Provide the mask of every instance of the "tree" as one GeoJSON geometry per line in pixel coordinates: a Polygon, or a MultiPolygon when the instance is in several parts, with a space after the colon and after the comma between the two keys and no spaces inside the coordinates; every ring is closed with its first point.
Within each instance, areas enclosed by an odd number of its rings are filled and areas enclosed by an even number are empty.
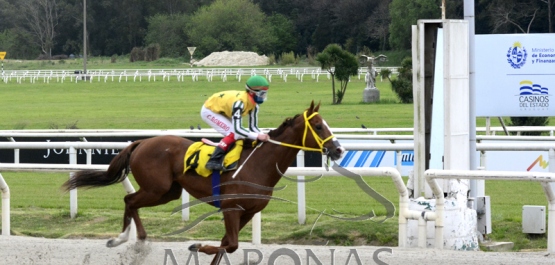
{"type": "Polygon", "coordinates": [[[152,6],[152,7],[157,13],[155,14],[168,15],[191,14],[195,11],[202,5],[209,4],[213,0],[159,0],[157,1],[150,1],[148,4],[152,6]]]}
{"type": "Polygon", "coordinates": [[[316,60],[321,64],[321,68],[329,72],[332,78],[332,91],[333,99],[332,104],[341,104],[343,98],[346,92],[347,86],[351,76],[356,75],[358,72],[359,65],[358,61],[354,55],[344,50],[337,44],[329,44],[324,50],[324,51],[316,56],[316,60]],[[335,78],[340,82],[340,86],[336,94],[335,83],[335,78]]]}
{"type": "MultiPolygon", "coordinates": [[[[315,54],[322,51],[329,43],[337,43],[353,54],[359,53],[364,45],[374,51],[388,49],[409,50],[411,41],[411,25],[416,24],[418,19],[438,19],[441,13],[441,0],[345,0],[341,1],[329,0],[154,0],[87,0],[87,52],[93,56],[128,55],[133,47],[145,47],[158,37],[164,56],[173,56],[175,48],[169,48],[161,42],[175,43],[177,38],[196,36],[193,43],[187,38],[185,45],[199,47],[195,54],[227,49],[248,49],[265,53],[279,54],[292,51],[301,56],[311,51],[315,54]],[[161,32],[152,32],[163,28],[148,30],[150,17],[171,15],[179,17],[185,15],[198,17],[198,21],[190,24],[175,36],[161,32]]],[[[70,53],[78,54],[82,51],[83,39],[83,0],[0,0],[0,32],[9,32],[11,50],[17,48],[18,52],[9,54],[18,58],[35,58],[44,45],[53,47],[43,49],[53,54],[70,53]],[[56,9],[49,23],[33,23],[43,27],[56,22],[53,40],[44,39],[42,43],[30,26],[29,20],[31,13],[25,3],[40,7],[40,3],[56,3],[56,9]],[[29,41],[30,33],[38,41],[29,41]],[[14,39],[13,32],[19,35],[14,39]]],[[[555,0],[475,0],[476,34],[509,33],[551,33],[555,31],[554,14],[555,0]]],[[[463,19],[463,0],[446,0],[446,18],[451,19],[463,19]]],[[[4,43],[8,43],[5,36],[4,43]]],[[[44,9],[40,8],[41,15],[44,9]]]]}
{"type": "Polygon", "coordinates": [[[174,58],[184,56],[188,53],[184,46],[186,46],[188,41],[186,35],[183,31],[188,19],[186,15],[164,15],[158,14],[147,19],[149,24],[145,40],[147,45],[157,43],[160,45],[161,52],[160,56],[165,57],[172,57],[174,58]]]}
{"type": "Polygon", "coordinates": [[[59,9],[56,0],[22,0],[20,3],[22,12],[27,22],[27,29],[35,36],[35,40],[41,48],[42,53],[48,55],[48,57],[52,57],[52,49],[55,44],[54,39],[57,33],[56,29],[59,19],[59,9]]]}
{"type": "Polygon", "coordinates": [[[16,19],[17,8],[7,0],[0,0],[0,17],[3,19],[0,19],[0,31],[3,31],[10,28],[14,26],[14,23],[16,19]]]}
{"type": "Polygon", "coordinates": [[[389,1],[381,1],[377,8],[376,8],[372,14],[366,21],[366,30],[368,31],[368,35],[379,40],[380,44],[380,50],[385,50],[387,42],[387,38],[389,34],[389,26],[391,21],[389,11],[389,1]]]}
{"type": "Polygon", "coordinates": [[[524,2],[512,0],[506,1],[501,1],[497,0],[490,4],[491,16],[491,22],[493,26],[493,33],[530,33],[533,24],[539,12],[542,7],[537,3],[528,1],[524,2]]]}
{"type": "Polygon", "coordinates": [[[291,17],[291,13],[295,13],[299,3],[301,4],[305,4],[307,3],[302,3],[307,1],[291,0],[253,0],[254,3],[259,5],[262,11],[269,15],[273,13],[282,14],[288,17],[291,17]]]}
{"type": "Polygon", "coordinates": [[[40,52],[39,46],[34,45],[26,45],[33,42],[33,37],[28,32],[24,31],[19,31],[14,28],[2,31],[0,34],[0,51],[6,51],[9,58],[26,59],[35,59],[40,52]]]}
{"type": "Polygon", "coordinates": [[[389,38],[390,44],[393,49],[400,50],[409,49],[411,44],[411,25],[416,25],[419,19],[438,19],[441,17],[440,2],[439,0],[417,0],[413,1],[399,0],[393,0],[390,6],[390,11],[391,23],[389,27],[390,36],[389,38]]]}
{"type": "Polygon", "coordinates": [[[555,1],[551,0],[541,0],[541,2],[545,3],[547,7],[548,12],[547,16],[548,20],[548,31],[549,33],[553,33],[553,25],[552,21],[553,15],[553,8],[555,4],[555,1]]]}
{"type": "Polygon", "coordinates": [[[201,54],[207,54],[217,51],[238,51],[247,50],[264,53],[269,53],[275,41],[271,30],[266,22],[266,15],[261,11],[259,7],[248,0],[217,0],[209,6],[204,6],[194,13],[187,27],[186,32],[192,45],[197,47],[197,52],[201,54]]]}
{"type": "Polygon", "coordinates": [[[287,52],[294,51],[297,46],[297,38],[295,35],[295,27],[292,21],[288,19],[288,18],[281,14],[272,14],[268,19],[269,25],[276,40],[272,48],[273,53],[276,55],[282,54],[283,52],[287,52]]]}
{"type": "Polygon", "coordinates": [[[399,74],[397,79],[390,79],[389,75],[386,76],[390,82],[392,86],[392,90],[396,93],[402,103],[413,103],[412,74],[412,57],[408,57],[403,59],[401,67],[399,70],[399,74]]]}
{"type": "MultiPolygon", "coordinates": [[[[388,0],[363,1],[357,0],[332,1],[331,9],[332,19],[332,34],[333,38],[332,42],[343,44],[343,48],[354,54],[358,53],[358,48],[366,44],[370,44],[371,49],[379,50],[379,38],[369,37],[368,30],[367,20],[375,15],[375,11],[379,5],[388,1],[388,0]]],[[[387,3],[385,5],[387,8],[387,3]]],[[[329,41],[326,45],[330,43],[329,41]]]]}

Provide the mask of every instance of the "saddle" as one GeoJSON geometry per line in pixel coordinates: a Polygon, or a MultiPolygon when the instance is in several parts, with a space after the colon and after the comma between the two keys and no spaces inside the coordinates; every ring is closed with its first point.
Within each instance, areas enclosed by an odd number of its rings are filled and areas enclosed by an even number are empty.
{"type": "MultiPolygon", "coordinates": [[[[204,177],[208,177],[212,172],[212,170],[206,168],[205,166],[214,150],[215,150],[215,146],[205,143],[205,140],[200,142],[196,142],[189,147],[186,152],[184,159],[184,173],[189,170],[194,169],[196,173],[204,177]]],[[[243,140],[237,140],[231,147],[227,153],[224,159],[224,168],[223,172],[237,169],[240,156],[241,152],[243,148],[243,140]]]]}

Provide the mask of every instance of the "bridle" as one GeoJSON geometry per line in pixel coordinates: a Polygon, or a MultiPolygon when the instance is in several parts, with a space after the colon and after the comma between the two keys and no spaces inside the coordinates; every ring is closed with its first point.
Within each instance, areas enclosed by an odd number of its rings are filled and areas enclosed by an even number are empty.
{"type": "MultiPolygon", "coordinates": [[[[320,152],[327,155],[329,151],[324,146],[325,143],[331,139],[335,136],[333,134],[325,139],[320,138],[318,134],[314,130],[310,124],[309,120],[319,113],[315,112],[311,114],[311,115],[307,117],[307,110],[303,114],[304,121],[305,123],[305,127],[303,135],[302,146],[286,143],[281,142],[270,139],[269,138],[268,142],[278,145],[289,147],[296,148],[306,151],[315,151],[320,152]],[[310,130],[315,140],[319,147],[319,149],[317,148],[306,147],[305,143],[307,135],[309,130],[310,130]]],[[[235,172],[232,177],[234,179],[241,170],[244,164],[248,161],[251,156],[264,142],[259,142],[253,150],[240,167],[235,172]]]]}
{"type": "Polygon", "coordinates": [[[270,139],[267,141],[274,144],[295,148],[297,148],[306,151],[317,151],[326,154],[328,149],[324,148],[324,144],[335,136],[333,134],[325,139],[320,138],[320,137],[314,130],[310,124],[309,120],[318,114],[318,112],[314,112],[309,116],[307,118],[307,110],[303,114],[304,121],[305,123],[305,127],[303,135],[302,146],[286,143],[281,142],[270,139]],[[309,129],[312,134],[315,140],[319,147],[319,149],[317,148],[306,147],[305,143],[309,129]]]}

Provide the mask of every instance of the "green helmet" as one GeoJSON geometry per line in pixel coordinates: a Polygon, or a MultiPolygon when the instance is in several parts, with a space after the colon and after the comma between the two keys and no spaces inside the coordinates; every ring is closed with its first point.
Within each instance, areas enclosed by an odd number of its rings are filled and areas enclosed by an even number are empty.
{"type": "Polygon", "coordinates": [[[248,90],[252,90],[257,91],[262,90],[266,90],[269,88],[269,84],[267,80],[262,76],[256,75],[249,78],[246,83],[247,89],[248,90]]]}
{"type": "Polygon", "coordinates": [[[249,78],[246,83],[246,90],[252,95],[255,102],[259,104],[262,104],[267,98],[267,92],[269,88],[269,84],[267,80],[262,76],[261,76],[256,75],[249,78]]]}

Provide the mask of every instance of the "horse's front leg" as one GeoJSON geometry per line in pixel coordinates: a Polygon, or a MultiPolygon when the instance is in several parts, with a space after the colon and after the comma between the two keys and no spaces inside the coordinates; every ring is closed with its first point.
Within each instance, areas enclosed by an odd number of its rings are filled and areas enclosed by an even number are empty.
{"type": "Polygon", "coordinates": [[[226,233],[222,240],[220,247],[213,246],[207,245],[195,244],[189,247],[189,250],[202,252],[211,255],[219,253],[220,249],[224,250],[228,253],[234,252],[238,247],[238,233],[240,229],[241,220],[241,216],[244,212],[240,210],[231,210],[229,211],[223,210],[224,220],[225,225],[226,233]]]}
{"type": "Polygon", "coordinates": [[[251,220],[255,213],[245,213],[242,211],[233,211],[225,212],[224,210],[224,220],[226,229],[226,233],[222,239],[220,247],[211,246],[207,245],[203,246],[200,244],[195,244],[189,247],[189,251],[197,251],[205,253],[210,255],[215,254],[216,255],[211,263],[213,265],[219,264],[223,256],[224,252],[232,253],[238,249],[238,234],[241,229],[251,220]]]}

